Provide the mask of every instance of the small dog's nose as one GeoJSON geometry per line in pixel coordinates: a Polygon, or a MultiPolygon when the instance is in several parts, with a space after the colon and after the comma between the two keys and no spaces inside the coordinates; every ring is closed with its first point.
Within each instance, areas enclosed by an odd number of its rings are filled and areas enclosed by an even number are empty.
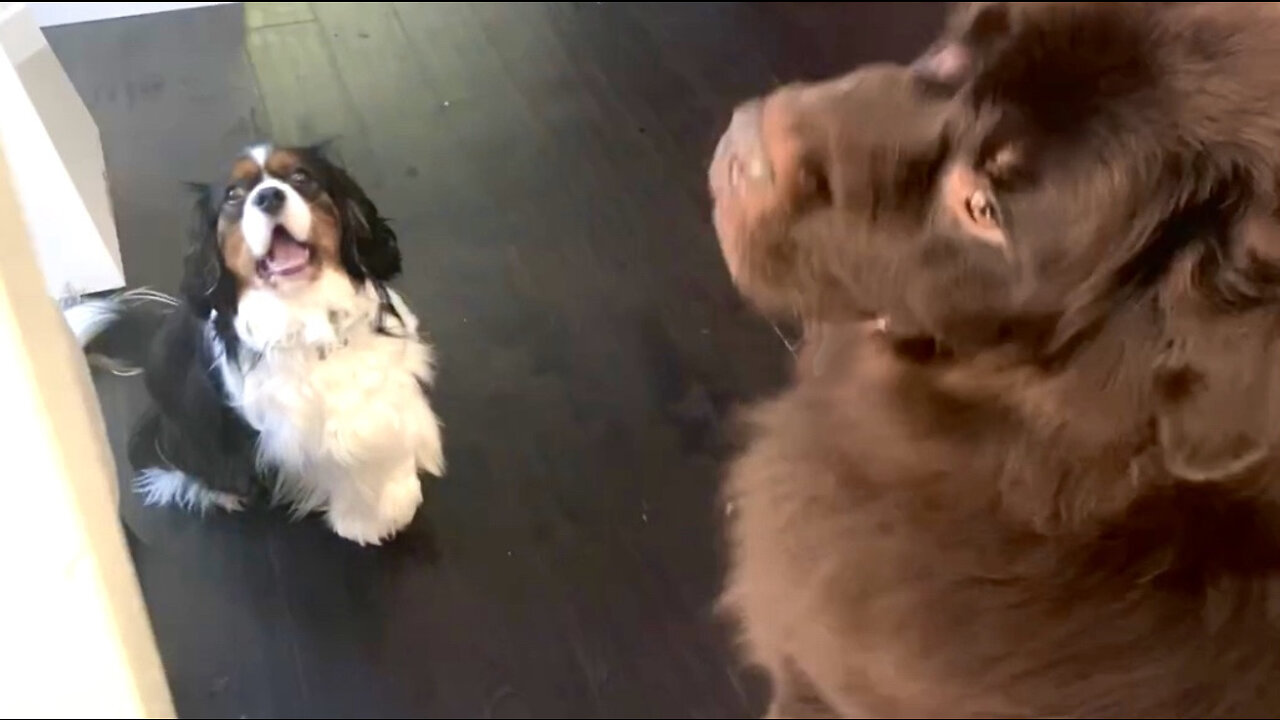
{"type": "Polygon", "coordinates": [[[763,100],[755,100],[742,105],[735,111],[729,126],[719,141],[713,160],[711,184],[714,194],[737,192],[748,186],[767,187],[772,181],[773,175],[763,138],[762,115],[763,100]]]}
{"type": "Polygon", "coordinates": [[[283,208],[286,198],[284,191],[280,187],[269,186],[260,189],[255,194],[253,201],[254,206],[269,215],[275,215],[283,208]]]}

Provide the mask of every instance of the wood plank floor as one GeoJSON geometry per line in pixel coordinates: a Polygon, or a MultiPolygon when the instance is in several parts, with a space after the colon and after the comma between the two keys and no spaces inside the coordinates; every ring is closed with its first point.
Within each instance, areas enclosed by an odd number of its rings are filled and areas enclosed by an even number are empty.
{"type": "MultiPolygon", "coordinates": [[[[342,158],[399,228],[407,265],[400,288],[423,319],[443,358],[435,404],[444,420],[450,476],[429,486],[427,504],[408,536],[382,549],[359,549],[331,535],[314,519],[296,523],[267,510],[201,519],[141,507],[126,493],[121,510],[179,711],[184,717],[742,717],[762,710],[761,684],[736,664],[711,608],[723,571],[715,497],[733,409],[778,387],[790,359],[777,333],[742,306],[729,284],[710,231],[703,166],[735,102],[787,80],[828,75],[863,60],[910,57],[931,37],[943,11],[934,3],[572,3],[247,3],[49,29],[50,41],[100,125],[129,284],[175,290],[189,203],[182,182],[219,180],[234,152],[256,138],[299,143],[333,138],[342,158]]],[[[97,378],[113,444],[118,449],[144,401],[136,379],[97,378]]]]}

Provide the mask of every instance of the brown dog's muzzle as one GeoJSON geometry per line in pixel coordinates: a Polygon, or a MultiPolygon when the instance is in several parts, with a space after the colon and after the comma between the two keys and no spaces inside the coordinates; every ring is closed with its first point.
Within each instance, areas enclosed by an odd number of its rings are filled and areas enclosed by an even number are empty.
{"type": "Polygon", "coordinates": [[[872,65],[824,82],[788,85],[738,107],[718,144],[709,171],[710,190],[718,206],[731,206],[734,214],[749,218],[771,209],[788,209],[791,200],[817,188],[834,163],[843,165],[841,180],[857,185],[863,184],[857,173],[878,171],[857,158],[884,150],[899,157],[933,141],[940,129],[937,103],[924,99],[916,89],[915,71],[897,65],[872,65]]]}
{"type": "Polygon", "coordinates": [[[760,209],[782,200],[798,179],[801,150],[797,129],[805,116],[825,111],[819,103],[830,91],[831,82],[813,85],[795,85],[782,88],[764,97],[748,101],[737,108],[726,131],[721,137],[712,162],[709,177],[712,195],[717,202],[742,203],[748,206],[743,210],[760,209]]]}
{"type": "Polygon", "coordinates": [[[711,167],[711,184],[713,195],[718,198],[750,189],[767,190],[772,177],[772,171],[764,148],[762,130],[763,100],[753,100],[737,108],[728,128],[719,141],[711,167]]]}
{"type": "Polygon", "coordinates": [[[719,141],[709,171],[710,188],[714,204],[714,223],[730,272],[735,278],[739,276],[743,237],[774,204],[775,193],[774,170],[765,145],[763,124],[765,100],[756,99],[741,105],[735,112],[728,128],[719,141]]]}
{"type": "Polygon", "coordinates": [[[800,148],[794,132],[796,95],[807,91],[797,88],[784,88],[764,98],[751,100],[738,107],[718,144],[709,169],[709,183],[714,205],[714,223],[731,273],[738,279],[746,238],[771,217],[786,217],[790,200],[796,197],[798,188],[800,148]]]}
{"type": "Polygon", "coordinates": [[[875,64],[825,82],[789,85],[739,106],[717,146],[708,171],[715,228],[726,263],[737,288],[766,313],[824,314],[838,307],[841,314],[881,307],[898,288],[887,287],[886,271],[900,267],[901,246],[919,233],[925,219],[920,195],[928,193],[928,181],[917,177],[928,170],[942,133],[942,104],[921,92],[912,70],[902,66],[875,64]]]}

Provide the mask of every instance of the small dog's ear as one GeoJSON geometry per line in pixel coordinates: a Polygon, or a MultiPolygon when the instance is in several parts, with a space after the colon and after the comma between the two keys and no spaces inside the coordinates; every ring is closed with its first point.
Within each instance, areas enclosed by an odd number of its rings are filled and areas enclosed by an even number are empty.
{"type": "Polygon", "coordinates": [[[302,148],[303,153],[316,160],[322,160],[328,163],[341,164],[341,158],[337,148],[338,137],[329,137],[307,145],[302,148]]]}
{"type": "Polygon", "coordinates": [[[341,260],[349,276],[356,280],[369,278],[382,282],[390,281],[401,273],[402,262],[396,234],[363,189],[341,165],[335,137],[304,147],[301,151],[322,174],[324,187],[340,214],[343,237],[340,252],[341,260]]]}
{"type": "Polygon", "coordinates": [[[1274,395],[1277,371],[1274,347],[1280,316],[1274,302],[1276,266],[1270,257],[1280,246],[1280,228],[1272,218],[1249,217],[1234,230],[1235,237],[1225,246],[1214,244],[1188,250],[1173,262],[1159,289],[1158,302],[1164,340],[1153,371],[1158,439],[1167,471],[1178,479],[1199,482],[1229,480],[1251,471],[1270,457],[1280,432],[1274,395]]]}
{"type": "Polygon", "coordinates": [[[390,281],[401,273],[402,261],[396,233],[358,183],[340,166],[329,164],[327,189],[340,214],[343,234],[341,258],[349,276],[358,279],[368,277],[380,282],[390,281]]]}
{"type": "Polygon", "coordinates": [[[221,255],[217,235],[218,210],[213,186],[206,184],[188,183],[187,187],[196,195],[190,230],[190,246],[185,257],[183,274],[178,292],[198,317],[207,318],[219,304],[219,298],[230,279],[221,255]]]}

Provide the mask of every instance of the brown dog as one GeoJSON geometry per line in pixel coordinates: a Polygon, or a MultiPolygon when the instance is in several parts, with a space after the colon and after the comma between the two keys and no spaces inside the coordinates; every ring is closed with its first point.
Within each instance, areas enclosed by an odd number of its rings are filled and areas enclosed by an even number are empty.
{"type": "Polygon", "coordinates": [[[1118,717],[1280,716],[1280,47],[1280,10],[1275,3],[976,3],[960,6],[943,38],[913,66],[867,66],[830,82],[785,88],[739,109],[711,167],[716,227],[734,281],[761,310],[824,326],[820,351],[787,392],[753,412],[750,444],[732,467],[727,485],[733,558],[724,604],[741,623],[745,647],[773,680],[773,716],[1118,717]]]}

